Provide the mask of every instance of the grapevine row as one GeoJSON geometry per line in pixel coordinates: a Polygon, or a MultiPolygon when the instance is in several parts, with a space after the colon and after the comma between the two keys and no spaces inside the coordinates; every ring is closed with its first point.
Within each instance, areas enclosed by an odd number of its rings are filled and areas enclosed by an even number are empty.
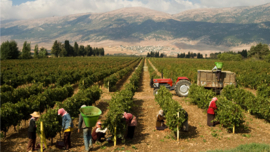
{"type": "Polygon", "coordinates": [[[150,75],[150,79],[153,78],[160,78],[157,74],[157,73],[150,63],[150,62],[151,61],[147,60],[147,64],[149,73],[150,75]]]}
{"type": "Polygon", "coordinates": [[[66,99],[63,103],[61,102],[57,102],[55,108],[53,109],[48,109],[46,113],[41,115],[41,116],[36,124],[37,124],[37,133],[40,134],[40,122],[42,121],[44,126],[45,138],[50,139],[54,138],[57,134],[61,132],[62,127],[61,126],[61,116],[58,115],[57,112],[59,108],[63,108],[67,111],[68,111],[71,117],[73,118],[78,116],[80,107],[83,105],[91,105],[100,98],[102,92],[99,88],[98,86],[92,86],[92,87],[85,89],[80,90],[77,94],[72,97],[66,99]]]}
{"type": "MultiPolygon", "coordinates": [[[[220,122],[221,125],[228,128],[228,129],[232,129],[234,126],[238,127],[242,125],[244,121],[244,117],[242,108],[237,104],[227,99],[223,96],[219,96],[218,99],[217,104],[216,102],[218,109],[214,112],[216,112],[216,116],[215,119],[220,122]]],[[[211,90],[204,89],[204,87],[193,84],[191,86],[189,90],[189,94],[190,102],[194,104],[198,105],[198,107],[202,109],[207,110],[209,106],[209,103],[211,100],[215,95],[215,93],[211,90]]]]}
{"type": "Polygon", "coordinates": [[[1,62],[1,84],[7,84],[16,87],[23,84],[39,82],[44,83],[44,86],[53,83],[63,86],[66,82],[64,81],[75,82],[82,78],[80,77],[85,77],[94,73],[98,71],[103,68],[108,69],[112,68],[116,66],[125,64],[137,58],[94,58],[88,57],[86,58],[65,58],[65,60],[61,59],[52,59],[32,60],[12,61],[14,62],[9,61],[5,61],[1,62]]]}
{"type": "Polygon", "coordinates": [[[117,82],[132,71],[139,63],[142,60],[137,60],[139,61],[135,62],[127,67],[119,71],[104,79],[104,83],[106,88],[110,88],[114,89],[116,85],[117,82]]]}
{"type": "Polygon", "coordinates": [[[135,92],[138,88],[140,83],[138,82],[140,81],[143,70],[143,68],[144,62],[141,62],[141,63],[132,76],[129,83],[125,85],[125,89],[118,92],[113,95],[111,100],[110,100],[108,108],[109,110],[106,116],[106,119],[103,126],[107,126],[111,133],[115,132],[114,128],[116,128],[117,136],[117,138],[123,138],[126,127],[125,123],[122,118],[124,110],[125,111],[129,113],[133,105],[133,97],[135,93],[135,92]]]}
{"type": "MultiPolygon", "coordinates": [[[[151,58],[150,60],[159,71],[159,72],[163,72],[165,78],[171,78],[175,80],[180,76],[186,76],[190,79],[192,83],[197,83],[197,70],[211,70],[215,65],[216,60],[196,59],[162,58],[151,58]]],[[[252,61],[249,60],[245,61],[223,61],[223,66],[222,70],[232,71],[236,73],[236,78],[237,84],[242,86],[247,87],[254,89],[257,89],[259,85],[266,84],[270,84],[270,72],[269,70],[270,64],[262,61],[252,61]]]]}
{"type": "Polygon", "coordinates": [[[249,111],[250,113],[258,116],[268,121],[270,121],[270,86],[268,86],[265,84],[266,85],[259,86],[257,91],[257,95],[256,97],[250,92],[240,88],[238,88],[232,85],[229,85],[224,88],[222,92],[222,96],[223,94],[228,100],[232,100],[238,104],[244,109],[249,111]]]}
{"type": "Polygon", "coordinates": [[[155,95],[155,101],[159,104],[163,111],[165,115],[166,119],[166,126],[167,124],[169,128],[175,132],[177,131],[177,127],[181,127],[184,122],[186,121],[185,114],[186,112],[178,102],[172,99],[172,94],[163,86],[162,85],[158,91],[158,94],[155,95]],[[178,115],[179,112],[179,117],[178,115]]]}
{"type": "Polygon", "coordinates": [[[18,125],[22,120],[26,120],[29,119],[29,115],[34,111],[43,111],[47,108],[52,107],[55,105],[56,101],[61,101],[73,95],[73,89],[71,85],[67,85],[63,87],[58,87],[53,89],[49,88],[44,91],[43,93],[36,95],[32,95],[28,98],[26,99],[22,99],[16,103],[11,103],[9,102],[2,104],[0,113],[1,117],[1,131],[7,132],[9,127],[18,125]],[[10,116],[14,117],[12,118],[14,119],[10,119],[10,116]]]}
{"type": "MultiPolygon", "coordinates": [[[[23,88],[19,88],[15,89],[14,88],[10,86],[4,85],[0,89],[6,91],[0,94],[1,96],[2,101],[1,104],[9,102],[14,103],[18,102],[20,99],[24,99],[28,98],[32,95],[38,94],[44,91],[42,83],[36,83],[31,86],[23,88]]],[[[92,74],[89,78],[89,80],[92,82],[87,84],[89,85],[82,85],[82,83],[80,83],[80,87],[82,90],[82,88],[91,86],[93,83],[101,80],[105,77],[109,75],[126,66],[126,64],[114,69],[107,70],[104,72],[99,72],[92,74]]],[[[61,85],[56,85],[58,86],[62,86],[69,83],[72,83],[74,79],[72,81],[72,77],[71,79],[67,78],[73,76],[65,75],[67,76],[63,76],[67,79],[60,78],[57,80],[61,80],[61,85]]],[[[83,82],[85,78],[84,79],[83,77],[81,82],[83,82]]],[[[137,60],[133,60],[135,61],[131,61],[131,63],[132,63],[137,60]]]]}
{"type": "Polygon", "coordinates": [[[36,95],[44,91],[42,83],[37,83],[27,87],[23,88],[19,88],[15,89],[13,87],[6,85],[2,86],[1,89],[0,97],[1,99],[1,105],[8,102],[14,103],[18,102],[22,97],[23,99],[28,98],[32,95],[36,95]],[[3,92],[2,89],[4,90],[3,92]]]}
{"type": "Polygon", "coordinates": [[[100,81],[114,73],[124,68],[130,64],[134,64],[133,63],[138,61],[139,59],[138,57],[137,59],[130,62],[130,63],[119,66],[119,64],[117,67],[110,69],[103,70],[99,72],[97,72],[87,77],[82,78],[79,83],[79,87],[80,89],[84,89],[89,87],[95,83],[96,82],[100,81]]]}

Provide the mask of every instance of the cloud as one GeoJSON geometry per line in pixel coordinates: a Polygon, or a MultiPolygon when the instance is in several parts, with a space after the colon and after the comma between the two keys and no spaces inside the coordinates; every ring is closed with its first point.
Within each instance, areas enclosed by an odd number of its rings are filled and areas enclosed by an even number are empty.
{"type": "Polygon", "coordinates": [[[257,5],[266,3],[270,1],[270,0],[233,0],[219,1],[221,0],[200,0],[199,4],[197,0],[42,0],[28,1],[19,5],[12,5],[12,0],[1,0],[0,4],[1,14],[1,20],[20,19],[32,19],[48,17],[55,16],[63,16],[73,14],[92,12],[93,13],[98,13],[105,12],[126,7],[138,7],[138,6],[165,12],[172,14],[178,13],[186,10],[199,8],[203,8],[212,7],[210,8],[219,7],[227,7],[249,5],[257,5]]]}

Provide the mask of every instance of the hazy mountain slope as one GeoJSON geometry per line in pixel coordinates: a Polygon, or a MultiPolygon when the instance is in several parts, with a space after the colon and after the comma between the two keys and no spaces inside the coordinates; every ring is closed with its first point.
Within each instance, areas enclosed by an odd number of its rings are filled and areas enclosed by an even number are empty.
{"type": "MultiPolygon", "coordinates": [[[[249,22],[257,22],[270,19],[264,16],[266,14],[270,15],[269,8],[269,4],[255,7],[248,7],[226,8],[222,10],[210,9],[204,13],[198,13],[203,10],[194,10],[193,16],[197,16],[195,12],[203,16],[195,18],[194,20],[201,20],[200,22],[196,21],[191,21],[187,18],[181,18],[181,14],[171,15],[161,12],[139,7],[131,8],[126,8],[104,13],[90,13],[78,14],[61,17],[54,17],[32,20],[24,20],[5,23],[1,25],[1,40],[13,39],[23,41],[33,41],[37,43],[51,42],[53,40],[58,40],[62,41],[66,40],[83,42],[84,41],[92,41],[115,40],[128,42],[150,40],[169,40],[181,38],[187,38],[191,40],[198,40],[204,43],[212,45],[221,45],[233,46],[245,43],[257,42],[270,43],[270,22],[240,24],[232,23],[210,23],[213,22],[224,22],[229,20],[233,21],[228,14],[228,19],[217,19],[224,17],[226,13],[231,12],[230,14],[238,14],[238,18],[246,18],[243,14],[251,14],[249,22]],[[264,7],[265,11],[258,13],[258,10],[263,10],[264,7]]],[[[182,13],[182,14],[193,14],[188,11],[182,13]]],[[[239,19],[239,23],[243,21],[239,19]]]]}
{"type": "Polygon", "coordinates": [[[223,23],[238,23],[242,24],[251,23],[257,23],[270,21],[270,16],[269,18],[270,12],[270,3],[262,5],[247,7],[239,7],[225,8],[207,9],[203,9],[191,10],[185,11],[174,15],[172,16],[182,21],[198,21],[202,22],[223,23]]]}

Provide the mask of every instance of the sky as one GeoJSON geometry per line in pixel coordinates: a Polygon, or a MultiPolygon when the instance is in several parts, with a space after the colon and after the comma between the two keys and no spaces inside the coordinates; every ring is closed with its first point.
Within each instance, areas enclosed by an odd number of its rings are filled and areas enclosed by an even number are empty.
{"type": "Polygon", "coordinates": [[[49,17],[56,16],[64,16],[73,14],[84,13],[99,13],[106,12],[126,7],[143,7],[164,12],[171,14],[174,14],[182,12],[186,10],[202,8],[219,8],[241,6],[252,6],[265,4],[270,2],[270,0],[0,0],[0,8],[1,12],[0,16],[1,21],[6,20],[18,20],[33,19],[49,17]]]}

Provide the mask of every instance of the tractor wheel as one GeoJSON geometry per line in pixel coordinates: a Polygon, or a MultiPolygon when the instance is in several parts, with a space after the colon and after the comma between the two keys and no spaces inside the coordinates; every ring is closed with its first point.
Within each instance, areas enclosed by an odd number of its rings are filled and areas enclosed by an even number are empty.
{"type": "Polygon", "coordinates": [[[179,96],[185,97],[188,96],[189,90],[191,83],[187,80],[181,80],[178,82],[177,83],[175,87],[176,94],[179,96]]]}
{"type": "Polygon", "coordinates": [[[160,89],[154,89],[153,94],[154,96],[158,94],[158,90],[160,89]]]}

